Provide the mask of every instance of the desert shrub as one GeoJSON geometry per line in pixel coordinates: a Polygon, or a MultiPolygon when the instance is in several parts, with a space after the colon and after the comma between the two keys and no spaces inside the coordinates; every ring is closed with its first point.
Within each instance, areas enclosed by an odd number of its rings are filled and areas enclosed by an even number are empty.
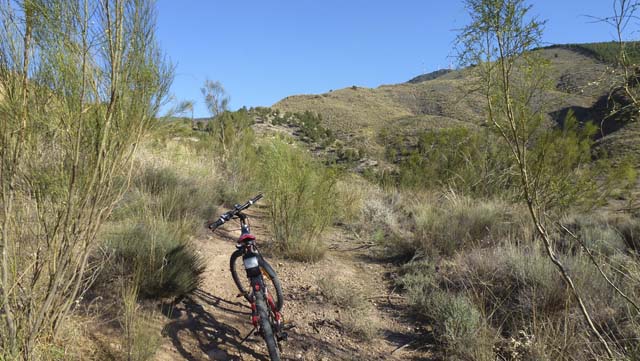
{"type": "Polygon", "coordinates": [[[443,267],[440,277],[444,287],[464,292],[468,292],[487,315],[491,315],[490,323],[508,332],[516,332],[523,327],[522,320],[536,314],[553,315],[563,311],[570,297],[562,281],[553,266],[537,248],[509,246],[478,250],[458,255],[447,267],[443,267]]]}
{"type": "Polygon", "coordinates": [[[208,124],[208,130],[219,139],[218,140],[222,149],[223,144],[220,142],[224,142],[224,147],[229,150],[233,148],[237,142],[241,140],[246,130],[250,128],[254,121],[253,117],[249,113],[246,109],[242,108],[237,111],[226,111],[218,116],[208,124]],[[221,138],[218,136],[222,135],[221,138]]]}
{"type": "Polygon", "coordinates": [[[217,184],[218,189],[222,189],[220,193],[222,198],[227,204],[231,199],[235,202],[243,201],[254,195],[260,187],[260,181],[257,176],[262,165],[257,151],[256,138],[254,132],[250,129],[246,129],[242,134],[242,138],[236,142],[229,155],[222,165],[224,181],[217,184]]]}
{"type": "Polygon", "coordinates": [[[445,347],[448,353],[466,358],[474,358],[474,355],[484,359],[491,354],[492,343],[487,341],[487,336],[491,332],[486,328],[482,315],[478,309],[464,293],[448,292],[440,288],[432,266],[421,262],[416,262],[404,268],[406,273],[399,281],[406,291],[410,305],[422,317],[432,323],[436,340],[445,347]]]}
{"type": "Polygon", "coordinates": [[[620,235],[624,241],[627,248],[634,253],[640,254],[640,220],[637,218],[633,218],[630,216],[622,216],[614,220],[613,226],[620,235]]]}
{"type": "Polygon", "coordinates": [[[364,294],[360,290],[338,280],[335,275],[332,275],[318,279],[318,286],[323,296],[331,303],[345,309],[362,307],[361,306],[366,303],[364,294]]]}
{"type": "Polygon", "coordinates": [[[380,324],[378,320],[371,316],[370,310],[366,309],[346,309],[340,314],[341,320],[346,332],[361,340],[370,340],[379,334],[380,328],[380,324]]]}
{"type": "Polygon", "coordinates": [[[179,185],[179,178],[177,173],[172,169],[168,167],[161,168],[151,167],[145,167],[140,174],[134,181],[134,186],[144,192],[154,195],[159,195],[169,189],[176,189],[179,185]]]}
{"type": "Polygon", "coordinates": [[[339,319],[346,332],[359,339],[368,340],[374,337],[378,332],[380,328],[380,322],[374,317],[372,317],[372,306],[368,301],[365,292],[353,284],[349,284],[339,280],[335,275],[332,275],[318,279],[318,286],[321,294],[332,304],[340,307],[339,319]]]}
{"type": "Polygon", "coordinates": [[[295,113],[293,116],[294,122],[299,125],[302,133],[314,141],[319,142],[323,141],[326,142],[331,142],[334,138],[334,137],[330,129],[324,128],[322,125],[322,116],[319,114],[313,113],[309,111],[305,111],[304,113],[295,113]]]}
{"type": "MultiPolygon", "coordinates": [[[[379,182],[392,183],[401,188],[410,190],[431,189],[449,189],[478,198],[491,198],[496,197],[518,199],[521,194],[519,189],[520,183],[511,152],[498,135],[497,130],[488,127],[481,130],[463,127],[420,131],[410,135],[385,132],[380,134],[381,142],[385,144],[385,157],[398,165],[398,171],[377,176],[379,182]]],[[[596,162],[592,161],[593,138],[598,128],[591,123],[579,124],[570,112],[557,128],[541,127],[531,134],[527,165],[531,170],[531,179],[539,189],[545,189],[536,197],[549,208],[566,209],[579,206],[587,209],[603,202],[606,195],[628,189],[635,184],[636,174],[626,161],[613,166],[604,152],[596,162]]]]}
{"type": "Polygon", "coordinates": [[[160,167],[149,165],[143,167],[140,173],[134,180],[134,186],[129,203],[124,202],[123,206],[129,214],[141,209],[140,199],[135,203],[136,197],[143,198],[144,208],[153,209],[161,218],[173,221],[190,218],[194,221],[207,218],[220,198],[220,194],[216,193],[215,182],[207,185],[206,178],[200,179],[193,177],[178,176],[176,166],[167,165],[160,167]]]}
{"type": "Polygon", "coordinates": [[[269,202],[270,224],[276,244],[276,248],[285,256],[293,259],[305,261],[316,261],[322,257],[326,249],[321,239],[322,232],[333,222],[335,214],[336,184],[336,173],[326,168],[314,160],[304,151],[293,146],[280,139],[274,139],[271,143],[263,145],[261,157],[260,180],[269,202]]]}
{"type": "Polygon", "coordinates": [[[132,182],[133,186],[117,208],[111,220],[113,223],[110,230],[105,236],[106,245],[115,255],[115,261],[111,266],[111,272],[121,274],[125,277],[132,277],[137,279],[140,296],[146,298],[159,298],[183,295],[195,289],[199,283],[205,265],[190,243],[190,239],[204,219],[211,214],[213,205],[218,203],[219,196],[215,192],[215,182],[210,174],[199,174],[199,165],[193,155],[189,153],[183,160],[175,153],[176,159],[166,160],[160,164],[154,164],[153,157],[149,155],[139,161],[139,166],[132,182]],[[183,172],[179,175],[176,170],[180,164],[183,172]]]}
{"type": "Polygon", "coordinates": [[[189,238],[194,232],[193,224],[186,222],[172,222],[148,216],[118,226],[109,233],[107,246],[114,252],[119,266],[122,267],[125,275],[134,275],[139,285],[139,294],[145,298],[163,298],[187,294],[197,287],[204,271],[204,261],[189,244],[189,238]]]}
{"type": "Polygon", "coordinates": [[[76,302],[88,289],[93,271],[100,268],[99,235],[102,226],[127,187],[132,153],[159,115],[161,105],[165,103],[173,75],[173,66],[166,61],[155,37],[155,6],[151,1],[122,2],[101,6],[97,3],[51,2],[10,1],[1,4],[0,53],[0,119],[0,186],[2,237],[1,279],[2,317],[0,324],[0,359],[37,360],[40,345],[55,341],[76,307],[76,302]]]}
{"type": "MultiPolygon", "coordinates": [[[[583,244],[590,250],[599,253],[610,256],[617,252],[622,252],[626,248],[624,236],[619,231],[614,223],[615,219],[608,219],[605,215],[593,214],[574,214],[565,217],[561,222],[564,226],[580,239],[583,244]]],[[[576,241],[573,237],[565,232],[561,232],[558,237],[565,252],[575,253],[583,251],[580,242],[576,241]]]]}
{"type": "Polygon", "coordinates": [[[362,220],[362,211],[367,186],[368,188],[368,183],[360,177],[354,174],[346,174],[339,178],[336,183],[336,192],[338,195],[336,199],[339,203],[337,206],[335,217],[336,223],[352,228],[354,225],[359,224],[362,220]]]}
{"type": "Polygon", "coordinates": [[[400,206],[401,200],[400,194],[394,191],[388,191],[356,174],[345,174],[338,179],[337,186],[338,196],[336,200],[338,204],[336,218],[341,224],[362,236],[367,237],[379,231],[385,234],[401,232],[398,217],[399,213],[395,208],[400,206]]]}
{"type": "Polygon", "coordinates": [[[415,243],[406,220],[408,214],[403,194],[394,190],[382,188],[374,183],[362,180],[362,182],[352,182],[348,184],[351,196],[356,196],[361,200],[355,217],[349,226],[360,238],[372,240],[378,247],[374,249],[380,258],[395,259],[409,259],[415,255],[415,243]]]}
{"type": "MultiPolygon", "coordinates": [[[[437,303],[451,302],[445,305],[456,310],[464,321],[472,311],[461,311],[461,296],[476,309],[484,325],[499,331],[504,339],[496,343],[501,355],[519,349],[524,352],[523,344],[527,345],[526,352],[532,359],[565,359],[571,355],[579,359],[589,359],[600,350],[588,350],[594,341],[581,318],[574,298],[568,290],[554,266],[540,249],[530,246],[506,243],[492,248],[471,250],[434,265],[426,261],[413,262],[406,265],[399,280],[406,292],[410,303],[418,313],[440,327],[435,334],[446,342],[446,323],[435,318],[447,314],[447,309],[437,303]],[[557,339],[562,333],[564,339],[557,339]],[[536,336],[532,340],[527,335],[536,336]]],[[[611,288],[585,256],[579,254],[563,257],[563,263],[572,274],[595,324],[611,338],[612,345],[619,349],[636,347],[636,335],[637,315],[611,288]]],[[[613,267],[604,266],[605,273],[631,297],[637,297],[639,291],[637,282],[613,272],[613,267]]],[[[626,255],[618,254],[609,263],[626,270],[627,274],[633,274],[634,263],[626,255]]],[[[462,320],[454,320],[453,324],[458,325],[462,320]]]]}
{"type": "Polygon", "coordinates": [[[528,237],[525,215],[521,209],[499,200],[476,200],[450,192],[441,196],[430,195],[414,198],[409,206],[414,234],[409,244],[405,244],[406,251],[412,253],[432,256],[437,255],[449,256],[475,246],[487,246],[498,243],[507,238],[513,236],[528,237]]]}

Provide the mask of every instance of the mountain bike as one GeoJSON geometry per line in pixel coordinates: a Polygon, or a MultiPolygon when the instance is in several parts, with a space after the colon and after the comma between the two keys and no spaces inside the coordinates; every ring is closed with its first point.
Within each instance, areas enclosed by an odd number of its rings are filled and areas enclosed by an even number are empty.
{"type": "Polygon", "coordinates": [[[236,204],[233,209],[221,215],[218,220],[207,224],[208,228],[213,231],[232,219],[239,219],[241,227],[241,233],[236,246],[237,250],[230,257],[230,269],[233,280],[240,292],[239,297],[244,296],[251,305],[252,314],[251,319],[254,328],[241,342],[245,341],[254,331],[265,340],[271,360],[280,361],[280,346],[279,341],[285,341],[287,337],[282,316],[280,312],[282,308],[284,299],[280,282],[275,271],[259,252],[256,243],[256,237],[250,232],[249,217],[243,212],[262,198],[263,194],[259,194],[242,205],[236,204]],[[237,273],[237,262],[241,258],[248,280],[249,291],[237,273]],[[271,292],[275,290],[275,296],[271,292]]]}

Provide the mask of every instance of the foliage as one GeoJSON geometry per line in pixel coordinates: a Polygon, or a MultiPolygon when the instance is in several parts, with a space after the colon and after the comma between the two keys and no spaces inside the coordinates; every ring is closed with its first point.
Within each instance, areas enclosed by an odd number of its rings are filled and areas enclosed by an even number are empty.
{"type": "Polygon", "coordinates": [[[325,168],[302,150],[277,138],[261,147],[260,162],[261,166],[259,178],[266,196],[270,201],[269,211],[271,227],[278,249],[284,256],[303,261],[316,261],[322,257],[325,251],[325,247],[320,237],[324,229],[330,225],[333,221],[335,213],[334,202],[336,198],[336,174],[331,170],[325,168]]]}
{"type": "MultiPolygon", "coordinates": [[[[461,48],[460,59],[463,64],[475,64],[478,77],[478,88],[486,99],[486,111],[488,120],[507,145],[517,169],[521,196],[528,209],[531,220],[547,255],[568,287],[589,330],[610,359],[615,355],[590,313],[581,292],[579,281],[556,252],[548,226],[549,209],[558,203],[562,206],[565,198],[576,199],[575,193],[567,192],[579,183],[595,184],[595,180],[589,176],[585,177],[581,164],[584,157],[579,156],[588,145],[576,140],[573,134],[565,134],[571,127],[571,121],[566,122],[560,137],[557,131],[549,132],[544,123],[546,107],[545,101],[541,96],[550,86],[545,60],[532,51],[541,41],[543,22],[530,15],[531,6],[527,5],[524,0],[466,0],[466,4],[472,22],[461,30],[457,40],[461,48]],[[572,142],[571,147],[567,147],[567,142],[572,142]],[[562,153],[558,149],[571,151],[562,153]]],[[[588,196],[589,187],[579,187],[578,192],[588,196]]]]}
{"type": "Polygon", "coordinates": [[[301,134],[306,137],[315,142],[327,145],[332,143],[335,139],[331,130],[323,126],[322,115],[309,111],[280,114],[277,110],[273,115],[272,123],[275,125],[286,125],[299,127],[301,134]]]}
{"type": "Polygon", "coordinates": [[[33,359],[37,346],[55,337],[77,299],[88,287],[102,259],[92,256],[98,245],[96,237],[103,223],[128,187],[133,154],[146,131],[154,121],[167,93],[172,77],[172,67],[165,62],[155,40],[155,11],[152,2],[143,0],[134,2],[62,1],[57,2],[12,0],[0,4],[0,111],[0,190],[0,219],[2,258],[0,262],[0,301],[3,317],[0,327],[0,357],[33,359]]]}
{"type": "MultiPolygon", "coordinates": [[[[571,49],[572,50],[589,55],[603,62],[615,65],[619,65],[620,60],[619,58],[620,44],[616,41],[608,41],[610,42],[587,43],[575,44],[557,45],[549,47],[550,48],[558,47],[571,49]]],[[[640,64],[640,43],[632,41],[630,42],[625,42],[625,46],[627,53],[628,61],[632,64],[640,64]]]]}
{"type": "Polygon", "coordinates": [[[229,149],[235,152],[240,151],[234,147],[239,146],[238,142],[247,142],[251,140],[244,138],[253,123],[253,119],[246,109],[241,109],[234,112],[226,111],[220,114],[213,123],[209,124],[208,130],[214,134],[223,134],[219,139],[220,143],[224,149],[229,149]]]}
{"type": "Polygon", "coordinates": [[[213,136],[205,139],[200,145],[209,147],[209,151],[219,163],[219,170],[225,181],[224,183],[217,183],[220,196],[223,201],[232,204],[240,199],[244,199],[256,192],[259,183],[255,175],[256,169],[260,167],[257,151],[258,141],[252,128],[255,116],[244,108],[234,112],[227,111],[221,114],[211,126],[211,134],[219,134],[224,133],[224,137],[220,138],[213,136]]]}
{"type": "Polygon", "coordinates": [[[228,110],[228,106],[230,99],[220,81],[214,81],[207,79],[204,83],[203,87],[200,89],[204,99],[207,108],[212,118],[215,118],[228,110]]]}
{"type": "Polygon", "coordinates": [[[492,132],[459,127],[422,131],[417,134],[417,141],[414,147],[407,147],[406,138],[393,136],[388,133],[382,135],[384,143],[389,145],[386,149],[386,159],[399,164],[399,170],[395,181],[400,187],[410,189],[433,188],[452,188],[458,191],[483,196],[489,196],[502,193],[512,185],[514,176],[511,163],[506,150],[492,132]]]}
{"type": "MultiPolygon", "coordinates": [[[[589,359],[601,352],[593,349],[584,320],[576,317],[579,311],[577,301],[572,296],[552,263],[548,262],[543,250],[531,243],[513,240],[488,248],[475,248],[438,263],[419,261],[412,262],[404,266],[398,282],[406,290],[410,303],[418,313],[436,324],[434,331],[442,343],[446,338],[447,307],[457,305],[455,325],[466,325],[462,330],[480,324],[487,334],[497,336],[498,330],[506,340],[519,340],[522,334],[535,335],[534,342],[520,349],[521,356],[527,359],[589,359]],[[472,323],[466,315],[475,313],[478,318],[472,323]],[[460,309],[465,302],[467,311],[460,309]]],[[[591,310],[594,323],[612,337],[611,341],[618,350],[637,348],[637,341],[631,341],[636,318],[620,297],[609,290],[609,286],[591,265],[585,254],[568,252],[563,258],[591,310]]],[[[637,265],[622,253],[616,252],[608,256],[602,255],[601,261],[608,259],[608,267],[627,270],[627,276],[620,274],[613,274],[614,282],[631,295],[637,295],[640,290],[638,283],[628,276],[637,274],[637,265]]],[[[504,342],[495,339],[489,343],[489,347],[495,343],[494,351],[502,355],[504,342]]],[[[589,238],[588,243],[597,243],[597,238],[589,238]]]]}
{"type": "Polygon", "coordinates": [[[115,253],[117,263],[122,266],[125,274],[134,275],[138,284],[140,295],[145,298],[168,298],[187,294],[196,288],[204,271],[204,264],[202,259],[188,243],[189,237],[193,232],[193,226],[185,221],[179,222],[164,221],[149,215],[125,223],[110,233],[108,245],[115,253]]]}
{"type": "Polygon", "coordinates": [[[491,349],[492,343],[487,341],[482,316],[471,300],[462,294],[451,293],[441,290],[433,277],[433,269],[424,264],[417,263],[406,268],[406,273],[401,280],[401,284],[407,291],[410,304],[420,316],[432,322],[436,339],[451,355],[458,355],[464,358],[484,359],[492,354],[491,349]]]}
{"type": "Polygon", "coordinates": [[[132,180],[132,187],[114,211],[109,230],[105,236],[106,248],[115,254],[116,260],[107,273],[122,274],[138,281],[139,294],[146,298],[158,298],[180,296],[191,291],[199,284],[203,270],[203,261],[191,244],[190,240],[205,219],[211,216],[215,207],[224,197],[216,166],[212,163],[207,145],[199,144],[214,138],[204,135],[197,142],[176,140],[162,128],[155,135],[157,143],[147,145],[136,161],[137,169],[132,180]]]}
{"type": "Polygon", "coordinates": [[[421,200],[416,202],[410,207],[411,213],[411,220],[414,226],[414,238],[410,248],[414,254],[419,254],[451,256],[455,253],[460,253],[479,246],[486,247],[499,243],[504,239],[510,236],[523,236],[527,232],[526,225],[526,218],[521,210],[504,202],[497,200],[490,200],[478,201],[454,194],[448,193],[438,199],[421,200]]]}
{"type": "Polygon", "coordinates": [[[144,311],[137,303],[138,297],[138,282],[135,279],[131,282],[123,283],[121,294],[122,306],[121,317],[121,324],[123,331],[123,345],[124,357],[129,361],[144,361],[149,360],[153,357],[161,343],[160,337],[151,326],[152,318],[153,313],[144,311]]]}
{"type": "Polygon", "coordinates": [[[226,123],[218,121],[218,117],[226,112],[227,110],[230,99],[226,93],[222,85],[219,81],[212,81],[207,78],[201,90],[204,100],[212,119],[209,123],[207,127],[208,130],[212,130],[212,123],[215,123],[215,129],[214,133],[217,136],[225,156],[227,152],[226,129],[226,123]]]}

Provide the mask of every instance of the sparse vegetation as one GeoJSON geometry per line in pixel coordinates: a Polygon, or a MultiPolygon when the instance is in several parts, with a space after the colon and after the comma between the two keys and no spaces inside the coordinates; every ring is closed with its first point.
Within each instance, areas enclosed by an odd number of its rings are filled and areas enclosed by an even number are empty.
{"type": "Polygon", "coordinates": [[[376,336],[379,331],[380,327],[379,321],[371,316],[372,312],[372,306],[363,291],[346,282],[338,280],[335,275],[332,275],[318,280],[319,290],[326,300],[341,309],[338,319],[346,332],[360,339],[368,340],[376,336]]]}
{"type": "MultiPolygon", "coordinates": [[[[271,256],[314,263],[327,255],[327,229],[359,244],[347,249],[378,258],[391,270],[374,285],[389,294],[372,295],[354,275],[330,275],[316,280],[315,300],[332,310],[329,326],[359,343],[377,338],[387,326],[371,315],[386,311],[372,300],[399,296],[395,310],[409,309],[414,320],[428,327],[409,328],[420,334],[402,347],[424,348],[422,341],[435,342],[434,358],[469,360],[551,360],[640,359],[640,340],[640,221],[632,192],[637,192],[637,164],[608,158],[607,142],[616,142],[630,122],[616,123],[610,135],[599,129],[610,114],[579,114],[599,96],[605,111],[615,112],[635,102],[640,54],[638,43],[622,41],[620,20],[633,18],[637,2],[613,1],[632,10],[607,19],[618,26],[618,42],[561,46],[599,60],[593,67],[626,79],[606,98],[598,75],[588,74],[577,80],[565,68],[553,70],[551,63],[574,61],[538,48],[542,23],[527,15],[530,8],[521,0],[466,0],[473,23],[460,34],[465,70],[430,73],[403,84],[372,89],[354,86],[320,95],[288,97],[271,108],[228,110],[229,98],[219,82],[206,81],[202,91],[212,119],[206,123],[193,120],[194,102],[183,102],[179,109],[191,113],[191,118],[159,119],[158,114],[173,74],[154,41],[153,3],[12,1],[0,4],[0,161],[0,360],[56,360],[108,355],[67,349],[83,337],[69,331],[74,314],[105,305],[117,340],[110,358],[133,360],[152,360],[161,340],[154,310],[157,303],[178,299],[199,288],[206,262],[191,242],[219,204],[230,205],[262,190],[266,209],[271,256]]],[[[625,142],[638,145],[632,131],[625,142]]],[[[302,267],[323,265],[291,262],[302,267]]]]}
{"type": "Polygon", "coordinates": [[[332,143],[335,139],[331,130],[322,125],[322,115],[309,111],[305,111],[301,113],[291,113],[287,112],[282,114],[278,111],[267,111],[265,115],[265,109],[260,110],[264,113],[263,117],[267,117],[271,119],[271,123],[275,125],[286,125],[299,128],[300,135],[310,141],[326,146],[332,143]]]}
{"type": "Polygon", "coordinates": [[[260,177],[263,188],[270,200],[269,211],[271,228],[276,242],[276,247],[284,256],[303,261],[315,261],[321,258],[326,250],[324,243],[321,237],[322,231],[333,222],[335,213],[334,203],[336,196],[336,176],[331,169],[327,169],[308,155],[305,151],[289,144],[283,140],[275,139],[269,144],[263,146],[260,164],[260,177]]]}
{"type": "Polygon", "coordinates": [[[154,328],[152,319],[153,311],[142,310],[138,302],[138,281],[134,280],[135,281],[123,283],[121,296],[122,304],[121,326],[123,330],[123,358],[129,361],[146,361],[152,359],[160,344],[160,336],[154,328]]]}
{"type": "Polygon", "coordinates": [[[166,62],[155,40],[155,8],[151,1],[121,2],[73,2],[7,1],[0,4],[0,117],[2,121],[0,128],[0,201],[2,208],[0,219],[2,257],[0,261],[0,300],[2,319],[0,323],[0,358],[34,360],[58,337],[60,331],[102,267],[105,258],[99,256],[99,234],[102,226],[126,191],[131,177],[132,158],[141,140],[157,117],[172,80],[172,66],[166,62]]]}

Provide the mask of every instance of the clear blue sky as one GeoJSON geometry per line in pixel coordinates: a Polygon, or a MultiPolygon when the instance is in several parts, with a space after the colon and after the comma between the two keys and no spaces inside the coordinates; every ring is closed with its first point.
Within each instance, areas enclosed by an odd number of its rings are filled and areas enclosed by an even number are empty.
{"type": "MultiPolygon", "coordinates": [[[[264,0],[228,1],[210,0],[158,0],[158,37],[162,48],[177,66],[172,92],[178,100],[195,100],[195,117],[208,116],[199,89],[206,78],[221,81],[230,95],[232,110],[244,106],[269,106],[288,95],[320,93],[353,85],[368,87],[404,82],[421,73],[449,67],[455,30],[465,25],[467,18],[462,1],[433,0],[264,0]]],[[[613,40],[612,30],[603,24],[594,24],[583,15],[608,16],[612,10],[611,0],[539,0],[529,2],[533,7],[533,13],[548,20],[543,41],[550,43],[574,43],[613,40]]]]}

